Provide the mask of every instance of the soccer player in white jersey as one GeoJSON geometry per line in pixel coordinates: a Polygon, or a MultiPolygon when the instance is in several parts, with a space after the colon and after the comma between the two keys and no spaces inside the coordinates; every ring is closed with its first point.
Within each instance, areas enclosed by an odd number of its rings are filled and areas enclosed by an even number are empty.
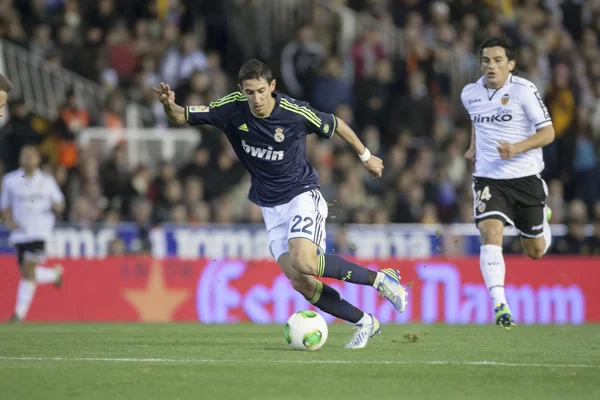
{"type": "Polygon", "coordinates": [[[552,211],[546,206],[547,186],[540,176],[544,166],[541,148],[551,143],[555,136],[551,118],[534,84],[528,80],[512,75],[516,66],[515,53],[511,40],[504,36],[486,39],[480,47],[481,68],[483,75],[477,82],[465,85],[460,98],[472,121],[472,135],[470,148],[465,155],[466,159],[476,165],[473,175],[474,207],[475,222],[481,234],[482,242],[480,257],[480,265],[484,280],[493,300],[496,322],[500,326],[508,329],[515,324],[504,292],[505,266],[502,250],[504,227],[509,224],[519,230],[522,244],[526,254],[533,259],[540,259],[547,251],[551,243],[551,233],[548,221],[552,211]]]}
{"type": "Polygon", "coordinates": [[[64,197],[53,177],[42,172],[39,168],[40,156],[36,147],[27,144],[21,149],[20,160],[21,169],[6,174],[3,178],[0,199],[0,205],[5,227],[11,231],[9,239],[11,243],[15,245],[22,277],[18,285],[15,309],[11,322],[21,322],[26,316],[35,293],[36,285],[52,284],[61,287],[63,270],[59,264],[51,268],[44,266],[45,256],[45,239],[52,233],[55,222],[55,213],[63,212],[64,206],[64,197]]]}

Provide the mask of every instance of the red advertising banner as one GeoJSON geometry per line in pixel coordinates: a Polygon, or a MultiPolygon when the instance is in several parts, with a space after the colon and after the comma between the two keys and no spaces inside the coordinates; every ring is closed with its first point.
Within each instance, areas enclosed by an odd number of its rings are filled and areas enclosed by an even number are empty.
{"type": "MultiPolygon", "coordinates": [[[[57,260],[65,269],[64,287],[58,290],[51,285],[39,286],[27,317],[28,321],[198,321],[202,323],[232,323],[248,321],[256,323],[283,323],[295,310],[315,308],[293,289],[274,261],[210,260],[153,259],[144,257],[124,257],[99,260],[57,260]]],[[[326,279],[346,299],[365,311],[375,313],[382,323],[406,323],[410,322],[464,324],[485,324],[493,321],[492,303],[482,279],[477,257],[463,258],[442,258],[423,260],[380,260],[365,265],[372,269],[399,268],[403,283],[410,287],[409,303],[405,312],[400,314],[372,288],[326,279]]],[[[600,308],[593,306],[600,303],[600,258],[551,258],[535,261],[522,257],[506,257],[507,271],[506,294],[517,322],[523,324],[580,324],[588,322],[600,322],[600,308]]],[[[12,256],[0,256],[3,277],[0,283],[0,319],[7,320],[13,312],[19,272],[12,256]]],[[[324,315],[329,322],[334,321],[330,316],[324,315]]]]}

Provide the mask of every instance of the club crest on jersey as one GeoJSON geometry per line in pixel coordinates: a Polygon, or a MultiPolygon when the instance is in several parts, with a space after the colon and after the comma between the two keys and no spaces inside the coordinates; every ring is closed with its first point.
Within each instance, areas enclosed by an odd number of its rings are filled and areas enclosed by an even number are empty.
{"type": "Polygon", "coordinates": [[[207,106],[189,106],[188,109],[190,113],[196,113],[205,112],[209,112],[209,107],[207,106]]]}
{"type": "Polygon", "coordinates": [[[505,105],[509,102],[510,98],[510,95],[507,93],[503,95],[501,99],[501,103],[504,105],[505,105]]]}
{"type": "Polygon", "coordinates": [[[477,208],[480,213],[483,213],[484,212],[486,208],[486,204],[484,202],[480,202],[477,207],[477,208]]]}
{"type": "Polygon", "coordinates": [[[274,136],[275,141],[280,143],[281,142],[285,139],[285,135],[283,133],[283,129],[281,128],[276,128],[274,136]]]}

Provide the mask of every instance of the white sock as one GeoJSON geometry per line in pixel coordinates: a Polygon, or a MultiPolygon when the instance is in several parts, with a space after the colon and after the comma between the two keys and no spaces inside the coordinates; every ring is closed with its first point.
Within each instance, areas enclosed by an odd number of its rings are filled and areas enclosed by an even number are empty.
{"type": "Polygon", "coordinates": [[[507,304],[504,287],[505,277],[505,265],[501,246],[493,245],[482,245],[480,252],[480,267],[486,286],[490,292],[494,303],[494,306],[501,303],[507,304]]]}
{"type": "Polygon", "coordinates": [[[377,288],[384,277],[384,273],[380,271],[377,271],[377,276],[372,287],[377,288]]]}
{"type": "Polygon", "coordinates": [[[35,271],[36,283],[40,284],[44,284],[53,283],[57,280],[58,277],[55,269],[39,265],[35,267],[35,271]]]}
{"type": "Polygon", "coordinates": [[[365,313],[363,313],[363,317],[355,324],[359,325],[372,324],[372,317],[369,315],[365,313]]]}
{"type": "Polygon", "coordinates": [[[15,311],[16,316],[20,319],[24,319],[27,313],[36,290],[36,285],[34,281],[32,281],[21,279],[18,286],[17,294],[17,298],[16,302],[15,311]]]}
{"type": "Polygon", "coordinates": [[[545,241],[545,245],[544,254],[547,254],[546,253],[550,247],[552,242],[552,238],[551,229],[549,223],[545,217],[544,215],[543,226],[543,234],[545,241]]]}

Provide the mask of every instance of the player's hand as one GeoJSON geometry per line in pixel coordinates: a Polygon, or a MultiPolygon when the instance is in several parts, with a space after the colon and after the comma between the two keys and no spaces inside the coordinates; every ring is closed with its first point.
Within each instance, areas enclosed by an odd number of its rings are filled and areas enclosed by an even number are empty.
{"type": "Polygon", "coordinates": [[[371,156],[367,161],[363,163],[365,167],[369,170],[370,174],[375,178],[379,178],[382,176],[383,168],[384,170],[383,162],[381,159],[373,155],[371,155],[371,156]]]}
{"type": "Polygon", "coordinates": [[[10,221],[3,221],[5,226],[7,230],[11,231],[15,231],[19,229],[19,225],[13,221],[12,220],[10,221]]]}
{"type": "Polygon", "coordinates": [[[158,96],[159,101],[165,106],[171,106],[175,104],[175,93],[171,89],[169,85],[161,82],[160,86],[159,88],[153,87],[154,91],[158,96]]]}
{"type": "Polygon", "coordinates": [[[499,147],[498,145],[498,150],[502,159],[505,160],[509,159],[513,157],[517,154],[518,154],[518,150],[515,144],[509,143],[505,141],[501,141],[499,147]]]}
{"type": "Polygon", "coordinates": [[[464,157],[471,166],[474,167],[476,159],[476,152],[475,148],[469,148],[465,154],[464,153],[464,157]]]}

